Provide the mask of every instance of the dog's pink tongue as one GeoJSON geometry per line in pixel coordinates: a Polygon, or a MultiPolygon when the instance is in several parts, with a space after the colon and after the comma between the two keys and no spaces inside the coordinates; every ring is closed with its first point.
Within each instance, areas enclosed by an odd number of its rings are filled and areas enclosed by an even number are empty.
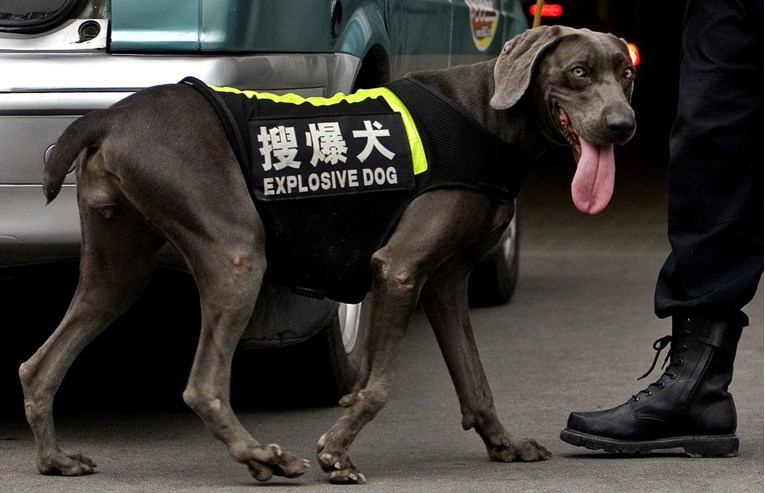
{"type": "Polygon", "coordinates": [[[576,172],[571,185],[573,202],[580,211],[591,214],[599,213],[607,206],[613,194],[615,174],[614,151],[613,145],[598,146],[580,138],[581,156],[578,162],[576,172]]]}

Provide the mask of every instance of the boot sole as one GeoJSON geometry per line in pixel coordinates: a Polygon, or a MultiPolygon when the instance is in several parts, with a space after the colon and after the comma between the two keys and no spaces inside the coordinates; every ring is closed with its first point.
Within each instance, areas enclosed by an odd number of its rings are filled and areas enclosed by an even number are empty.
{"type": "Polygon", "coordinates": [[[697,458],[702,457],[733,457],[738,456],[739,440],[736,435],[683,436],[641,441],[630,441],[607,438],[588,434],[568,429],[563,429],[560,435],[561,440],[576,446],[581,446],[593,450],[602,450],[609,453],[638,454],[644,454],[659,450],[682,448],[688,456],[697,458]]]}

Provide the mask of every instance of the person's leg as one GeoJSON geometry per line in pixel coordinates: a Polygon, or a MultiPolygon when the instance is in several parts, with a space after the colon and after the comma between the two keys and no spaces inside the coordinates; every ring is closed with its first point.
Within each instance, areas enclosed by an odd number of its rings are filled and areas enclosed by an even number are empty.
{"type": "Polygon", "coordinates": [[[560,436],[566,442],[594,449],[631,453],[680,447],[693,456],[729,456],[738,454],[735,403],[727,390],[732,377],[734,358],[741,330],[749,322],[741,309],[755,294],[763,268],[763,171],[762,160],[763,138],[763,55],[762,44],[763,4],[759,0],[731,2],[689,0],[684,29],[678,112],[671,138],[669,184],[669,235],[672,251],[660,273],[655,295],[656,314],[661,318],[672,317],[672,335],[657,341],[654,348],[658,350],[671,343],[669,362],[661,378],[617,408],[587,413],[573,412],[560,436]]]}
{"type": "Polygon", "coordinates": [[[748,321],[740,309],[754,297],[763,267],[763,160],[763,54],[762,45],[763,3],[759,1],[722,2],[691,0],[684,30],[677,117],[672,132],[670,147],[668,232],[672,250],[660,273],[655,295],[656,314],[661,318],[677,315],[703,313],[728,319],[744,326],[748,321]]]}

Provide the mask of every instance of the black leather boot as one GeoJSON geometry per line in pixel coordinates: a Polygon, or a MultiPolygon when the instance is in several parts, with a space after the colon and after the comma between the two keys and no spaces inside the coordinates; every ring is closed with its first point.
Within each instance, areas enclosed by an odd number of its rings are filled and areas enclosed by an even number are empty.
{"type": "Polygon", "coordinates": [[[677,317],[673,319],[672,334],[656,341],[653,348],[657,350],[654,366],[662,349],[671,343],[668,357],[669,362],[662,377],[622,405],[603,411],[571,413],[566,427],[560,434],[562,440],[574,445],[611,452],[634,454],[681,447],[689,455],[695,457],[729,457],[738,455],[739,440],[735,433],[737,423],[734,403],[728,387],[732,379],[734,357],[742,330],[741,326],[709,318],[677,317]]]}

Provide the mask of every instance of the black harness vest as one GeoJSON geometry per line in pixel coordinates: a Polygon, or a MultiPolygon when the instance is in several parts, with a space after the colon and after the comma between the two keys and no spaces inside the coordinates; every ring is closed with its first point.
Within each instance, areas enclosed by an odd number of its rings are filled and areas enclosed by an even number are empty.
{"type": "MultiPolygon", "coordinates": [[[[262,154],[253,138],[256,134],[253,127],[277,119],[314,118],[318,114],[336,116],[356,111],[356,107],[345,103],[317,108],[308,104],[289,104],[251,98],[239,93],[218,92],[197,79],[187,78],[180,82],[198,89],[218,112],[266,230],[267,276],[270,282],[289,286],[298,294],[328,298],[348,303],[358,303],[364,298],[371,284],[371,255],[384,245],[406,206],[418,195],[437,188],[459,188],[477,191],[499,201],[512,201],[517,197],[521,181],[532,162],[516,148],[491,135],[451,102],[413,79],[405,78],[386,85],[404,104],[415,122],[427,157],[428,170],[413,176],[411,183],[401,180],[397,190],[322,196],[287,200],[267,200],[260,180],[254,179],[257,166],[262,166],[262,154]]],[[[363,111],[377,115],[392,112],[383,98],[376,98],[363,111]]]]}

